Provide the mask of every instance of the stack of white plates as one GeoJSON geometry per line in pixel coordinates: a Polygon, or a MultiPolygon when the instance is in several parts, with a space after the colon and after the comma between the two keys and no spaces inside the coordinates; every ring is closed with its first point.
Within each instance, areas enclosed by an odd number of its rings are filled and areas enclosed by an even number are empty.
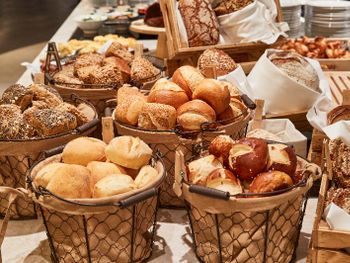
{"type": "Polygon", "coordinates": [[[305,31],[308,36],[320,36],[342,38],[350,37],[350,1],[322,1],[316,0],[308,2],[305,8],[305,31]]]}
{"type": "Polygon", "coordinates": [[[283,16],[283,20],[288,23],[290,30],[286,33],[292,38],[296,38],[302,35],[301,26],[301,3],[297,3],[299,2],[294,0],[292,1],[288,0],[285,0],[281,1],[281,7],[283,16]]]}

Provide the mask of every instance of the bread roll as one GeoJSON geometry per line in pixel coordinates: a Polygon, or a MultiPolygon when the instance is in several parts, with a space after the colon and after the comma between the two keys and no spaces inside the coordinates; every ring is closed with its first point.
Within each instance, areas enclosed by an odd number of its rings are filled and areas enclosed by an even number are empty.
{"type": "Polygon", "coordinates": [[[247,107],[241,102],[237,99],[231,98],[230,102],[229,107],[225,109],[222,113],[217,116],[217,118],[220,123],[221,124],[226,125],[230,123],[239,121],[241,119],[246,116],[247,111],[247,107]]]}
{"type": "Polygon", "coordinates": [[[148,98],[148,102],[151,103],[159,103],[168,105],[172,106],[176,109],[180,107],[183,104],[189,101],[189,99],[185,91],[176,84],[164,78],[158,80],[152,88],[149,94],[148,98]]]}
{"type": "Polygon", "coordinates": [[[18,84],[14,84],[9,87],[3,92],[2,97],[0,101],[0,104],[14,104],[18,105],[21,109],[23,111],[31,104],[33,97],[33,93],[27,88],[22,85],[18,84]]]}
{"type": "Polygon", "coordinates": [[[235,98],[239,100],[240,100],[241,96],[240,98],[240,92],[239,88],[232,83],[227,81],[220,80],[220,82],[222,85],[227,87],[229,91],[231,98],[235,98]]]}
{"type": "Polygon", "coordinates": [[[34,183],[37,187],[39,186],[46,187],[52,178],[56,173],[57,169],[58,169],[68,164],[60,163],[50,163],[46,165],[41,169],[39,171],[36,175],[34,179],[34,183]]]}
{"type": "Polygon", "coordinates": [[[172,80],[175,83],[185,91],[188,97],[188,98],[192,98],[192,94],[197,83],[204,79],[204,77],[201,73],[197,68],[191,66],[185,65],[186,66],[182,66],[179,68],[173,73],[172,80]]]}
{"type": "Polygon", "coordinates": [[[132,61],[131,66],[131,78],[133,82],[140,84],[147,82],[149,82],[156,79],[160,76],[161,72],[158,68],[157,68],[149,61],[145,58],[141,57],[137,57],[132,61]]]}
{"type": "Polygon", "coordinates": [[[234,141],[230,136],[226,135],[219,135],[211,142],[208,148],[209,153],[214,155],[214,156],[218,158],[227,166],[229,165],[229,159],[230,151],[235,142],[234,141]]]}
{"type": "Polygon", "coordinates": [[[290,176],[287,174],[283,172],[277,171],[270,171],[268,172],[262,173],[255,177],[255,178],[251,184],[249,190],[249,192],[256,193],[260,193],[271,192],[284,189],[293,186],[293,182],[290,176]]]}
{"type": "Polygon", "coordinates": [[[127,174],[124,168],[113,163],[94,161],[88,163],[87,168],[89,169],[91,176],[90,178],[91,184],[92,189],[97,182],[103,178],[109,175],[116,174],[127,174]]]}
{"type": "Polygon", "coordinates": [[[177,113],[177,120],[178,124],[182,126],[183,129],[188,130],[200,130],[202,124],[207,122],[210,123],[215,121],[216,119],[215,111],[206,103],[200,100],[193,100],[184,104],[178,108],[177,113]]]}
{"type": "Polygon", "coordinates": [[[213,48],[209,48],[202,53],[199,58],[198,61],[197,65],[203,75],[207,77],[214,77],[209,75],[208,76],[208,72],[206,72],[206,68],[214,66],[215,67],[217,76],[221,76],[226,75],[233,71],[237,68],[237,66],[234,60],[226,53],[224,51],[213,48]]]}
{"type": "Polygon", "coordinates": [[[333,124],[339,121],[349,121],[350,119],[350,105],[342,105],[340,106],[339,106],[330,111],[327,115],[327,121],[329,125],[333,124]]]}
{"type": "Polygon", "coordinates": [[[105,150],[106,155],[109,160],[117,164],[127,168],[135,169],[139,169],[143,166],[148,164],[151,158],[152,153],[152,149],[143,141],[137,137],[127,136],[121,136],[113,139],[108,145],[105,150]]]}
{"type": "Polygon", "coordinates": [[[72,165],[65,165],[57,169],[55,173],[47,185],[47,190],[61,197],[70,199],[81,198],[91,198],[92,194],[90,184],[90,174],[89,170],[85,167],[80,165],[70,164],[72,165]]]}
{"type": "Polygon", "coordinates": [[[132,96],[136,96],[144,98],[146,101],[146,97],[141,93],[137,87],[133,87],[127,84],[125,84],[117,90],[117,103],[118,105],[123,104],[123,102],[127,99],[132,96]]]}
{"type": "Polygon", "coordinates": [[[219,2],[219,3],[214,9],[215,12],[217,16],[219,16],[229,14],[237,11],[242,9],[253,2],[253,0],[223,0],[219,2]]]}
{"type": "Polygon", "coordinates": [[[297,158],[293,147],[285,145],[286,144],[269,144],[268,147],[269,157],[268,159],[267,170],[275,170],[280,171],[286,173],[292,177],[293,178],[295,174],[297,166],[297,158]]]}
{"type": "Polygon", "coordinates": [[[121,174],[115,174],[104,177],[95,184],[93,192],[93,197],[96,198],[107,197],[111,196],[125,193],[130,191],[134,189],[136,189],[136,187],[133,180],[129,175],[121,174]]]}
{"type": "Polygon", "coordinates": [[[120,122],[131,125],[137,125],[139,116],[145,103],[146,103],[145,98],[140,96],[131,96],[123,100],[122,104],[118,104],[115,111],[115,119],[120,122]]]}
{"type": "Polygon", "coordinates": [[[215,170],[219,168],[223,168],[222,163],[213,155],[208,155],[208,156],[198,159],[189,163],[188,166],[188,177],[189,181],[193,183],[193,184],[206,185],[207,178],[210,173],[215,170]]]}
{"type": "Polygon", "coordinates": [[[2,104],[4,105],[0,105],[0,139],[4,140],[5,139],[13,139],[18,138],[20,133],[21,127],[21,123],[23,120],[23,116],[22,116],[20,107],[16,105],[12,104],[2,104]]]}
{"type": "Polygon", "coordinates": [[[173,107],[168,105],[156,103],[145,103],[142,109],[138,119],[138,127],[145,129],[152,130],[170,130],[175,128],[176,122],[176,109],[173,107]]]}
{"type": "Polygon", "coordinates": [[[156,169],[149,165],[146,165],[141,168],[138,174],[135,179],[135,183],[138,188],[141,188],[154,182],[158,175],[158,173],[156,169]]]}
{"type": "Polygon", "coordinates": [[[216,17],[209,0],[179,0],[179,10],[183,20],[187,33],[189,46],[191,47],[213,45],[217,44],[219,40],[219,25],[216,17]]]}
{"type": "Polygon", "coordinates": [[[62,159],[64,163],[73,164],[79,164],[85,166],[92,161],[105,161],[106,159],[105,152],[106,144],[101,140],[89,137],[79,137],[69,142],[65,147],[62,154],[62,159]]]}
{"type": "Polygon", "coordinates": [[[118,57],[113,56],[111,57],[107,57],[103,59],[103,65],[108,65],[108,64],[118,68],[122,75],[123,83],[128,83],[130,80],[131,69],[126,61],[118,57]]]}
{"type": "Polygon", "coordinates": [[[239,194],[243,192],[243,190],[239,180],[232,172],[226,169],[222,168],[218,168],[211,172],[208,177],[206,182],[206,186],[210,188],[212,188],[226,192],[230,192],[230,195],[234,195],[239,194]]]}
{"type": "Polygon", "coordinates": [[[229,107],[230,101],[230,95],[229,91],[227,87],[222,85],[220,81],[213,79],[204,79],[197,84],[194,89],[195,89],[192,96],[193,99],[199,99],[204,101],[210,105],[214,110],[217,114],[219,114],[229,107]]]}

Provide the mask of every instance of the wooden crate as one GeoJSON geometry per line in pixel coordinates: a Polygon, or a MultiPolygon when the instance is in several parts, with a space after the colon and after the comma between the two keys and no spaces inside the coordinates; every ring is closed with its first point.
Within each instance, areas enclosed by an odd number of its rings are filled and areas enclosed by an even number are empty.
{"type": "MultiPolygon", "coordinates": [[[[350,71],[330,71],[325,73],[329,81],[332,97],[334,102],[339,105],[342,104],[342,96],[343,98],[342,92],[345,90],[350,90],[350,71]]],[[[350,67],[347,69],[350,70],[350,67]]]]}
{"type": "Polygon", "coordinates": [[[325,207],[327,192],[331,184],[332,176],[332,172],[330,160],[329,156],[328,141],[324,145],[326,165],[327,168],[325,173],[322,178],[318,201],[312,236],[312,243],[310,251],[310,257],[312,263],[327,263],[350,262],[350,255],[341,250],[345,248],[350,247],[350,231],[339,231],[330,229],[327,223],[322,217],[325,207]]]}

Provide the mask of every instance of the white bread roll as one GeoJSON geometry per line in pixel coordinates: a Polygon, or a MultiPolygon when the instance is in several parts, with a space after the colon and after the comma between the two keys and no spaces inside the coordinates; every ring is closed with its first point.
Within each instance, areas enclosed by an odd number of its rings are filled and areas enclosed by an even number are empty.
{"type": "Polygon", "coordinates": [[[102,141],[98,139],[90,137],[79,137],[69,142],[65,147],[62,154],[62,162],[69,164],[77,164],[85,166],[92,161],[106,161],[105,150],[106,144],[102,141]]]}
{"type": "Polygon", "coordinates": [[[107,197],[111,196],[125,193],[130,191],[134,189],[136,189],[136,187],[133,180],[129,175],[121,174],[112,174],[114,175],[110,175],[103,178],[95,184],[93,192],[93,197],[96,198],[107,197]]]}
{"type": "Polygon", "coordinates": [[[56,173],[57,169],[66,165],[68,164],[60,163],[50,163],[46,165],[36,174],[36,175],[34,179],[34,183],[37,187],[39,186],[46,187],[52,178],[56,173]]]}
{"type": "Polygon", "coordinates": [[[104,162],[92,161],[87,166],[90,172],[91,176],[91,183],[92,189],[97,182],[106,176],[113,174],[127,174],[124,168],[113,163],[104,162]]]}
{"type": "Polygon", "coordinates": [[[150,165],[146,165],[141,168],[136,178],[135,179],[135,183],[138,188],[144,187],[145,186],[151,183],[157,178],[158,174],[157,170],[151,166],[150,165]]]}
{"type": "Polygon", "coordinates": [[[151,158],[152,150],[147,144],[137,137],[127,136],[121,136],[113,139],[106,148],[105,151],[107,158],[112,162],[124,167],[134,169],[139,169],[143,166],[148,164],[151,158]]]}

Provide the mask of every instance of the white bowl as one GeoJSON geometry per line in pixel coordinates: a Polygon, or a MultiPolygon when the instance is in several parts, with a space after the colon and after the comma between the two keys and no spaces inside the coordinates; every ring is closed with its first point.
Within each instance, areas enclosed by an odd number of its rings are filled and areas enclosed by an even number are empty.
{"type": "Polygon", "coordinates": [[[95,15],[82,15],[75,17],[75,20],[79,28],[80,28],[87,34],[93,34],[97,33],[98,29],[102,26],[105,20],[107,20],[107,16],[95,15]]]}

